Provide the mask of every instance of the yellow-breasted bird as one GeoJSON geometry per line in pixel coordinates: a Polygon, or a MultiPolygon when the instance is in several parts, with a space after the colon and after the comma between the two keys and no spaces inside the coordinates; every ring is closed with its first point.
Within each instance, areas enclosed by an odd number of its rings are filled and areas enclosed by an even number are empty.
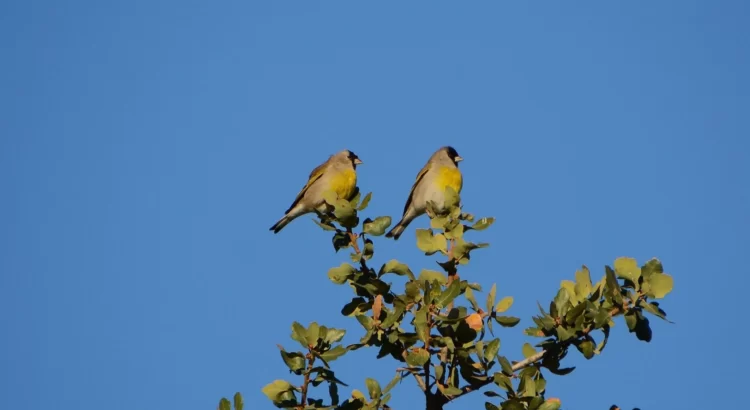
{"type": "Polygon", "coordinates": [[[427,201],[432,200],[435,204],[438,211],[443,211],[445,199],[445,190],[447,186],[452,187],[459,195],[463,185],[462,175],[458,167],[458,162],[463,160],[452,146],[444,146],[437,150],[429,159],[425,166],[420,170],[412,187],[405,205],[402,218],[385,236],[396,240],[400,237],[406,227],[416,218],[426,213],[427,201]]]}
{"type": "Polygon", "coordinates": [[[331,189],[341,198],[349,200],[355,194],[357,181],[356,166],[363,163],[351,150],[343,150],[331,156],[323,163],[312,170],[306,184],[297,195],[290,207],[285,211],[285,215],[269,229],[277,233],[293,220],[302,215],[316,211],[322,213],[326,212],[326,206],[323,193],[331,189]]]}

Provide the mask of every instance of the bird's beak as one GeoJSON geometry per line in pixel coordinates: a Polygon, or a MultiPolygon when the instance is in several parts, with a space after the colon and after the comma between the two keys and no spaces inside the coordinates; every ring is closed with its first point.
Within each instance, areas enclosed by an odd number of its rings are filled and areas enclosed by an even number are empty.
{"type": "Polygon", "coordinates": [[[353,162],[355,165],[359,165],[363,163],[364,162],[359,159],[360,158],[355,158],[353,161],[353,162]]]}
{"type": "Polygon", "coordinates": [[[455,162],[457,163],[463,160],[463,158],[459,156],[456,156],[454,159],[455,162]]]}

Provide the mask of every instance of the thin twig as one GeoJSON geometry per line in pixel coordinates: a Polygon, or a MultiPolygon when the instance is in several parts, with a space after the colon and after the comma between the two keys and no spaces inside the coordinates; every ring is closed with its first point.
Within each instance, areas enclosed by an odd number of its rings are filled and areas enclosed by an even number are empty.
{"type": "Polygon", "coordinates": [[[352,231],[349,227],[347,232],[350,238],[351,243],[356,253],[360,253],[360,250],[358,245],[357,242],[358,235],[352,231]]]}
{"type": "Polygon", "coordinates": [[[369,270],[366,264],[366,261],[363,253],[360,253],[360,249],[358,245],[357,241],[359,237],[364,237],[364,234],[360,235],[356,234],[357,233],[352,232],[351,228],[347,228],[347,232],[350,238],[350,241],[355,253],[360,255],[360,264],[362,268],[362,273],[367,274],[369,270]]]}
{"type": "MultiPolygon", "coordinates": [[[[404,370],[406,370],[410,372],[417,382],[420,388],[423,392],[427,391],[427,387],[424,381],[421,376],[414,371],[408,368],[404,370]]],[[[402,353],[402,356],[406,361],[407,353],[405,349],[402,353]]]]}

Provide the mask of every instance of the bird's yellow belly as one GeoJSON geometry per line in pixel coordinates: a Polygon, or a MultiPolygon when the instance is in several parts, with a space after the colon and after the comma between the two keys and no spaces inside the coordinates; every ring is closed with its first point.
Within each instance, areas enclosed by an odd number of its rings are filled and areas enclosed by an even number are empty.
{"type": "Polygon", "coordinates": [[[357,179],[355,170],[346,170],[333,177],[332,182],[332,187],[334,191],[335,191],[339,198],[348,199],[353,195],[356,185],[357,179]]]}
{"type": "Polygon", "coordinates": [[[459,169],[455,168],[444,167],[440,169],[439,174],[437,180],[438,185],[443,189],[448,186],[452,188],[458,193],[460,193],[462,186],[462,175],[459,169]]]}

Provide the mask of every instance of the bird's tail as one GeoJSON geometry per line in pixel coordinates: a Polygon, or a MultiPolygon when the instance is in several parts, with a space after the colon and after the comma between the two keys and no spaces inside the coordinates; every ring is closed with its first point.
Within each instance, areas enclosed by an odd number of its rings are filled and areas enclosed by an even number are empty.
{"type": "Polygon", "coordinates": [[[291,222],[293,218],[292,218],[287,215],[283,217],[273,225],[273,226],[269,229],[275,233],[277,233],[282,230],[285,226],[291,222]]]}
{"type": "Polygon", "coordinates": [[[393,238],[394,240],[398,240],[405,228],[404,221],[402,220],[388,232],[385,236],[389,238],[393,238]]]}

